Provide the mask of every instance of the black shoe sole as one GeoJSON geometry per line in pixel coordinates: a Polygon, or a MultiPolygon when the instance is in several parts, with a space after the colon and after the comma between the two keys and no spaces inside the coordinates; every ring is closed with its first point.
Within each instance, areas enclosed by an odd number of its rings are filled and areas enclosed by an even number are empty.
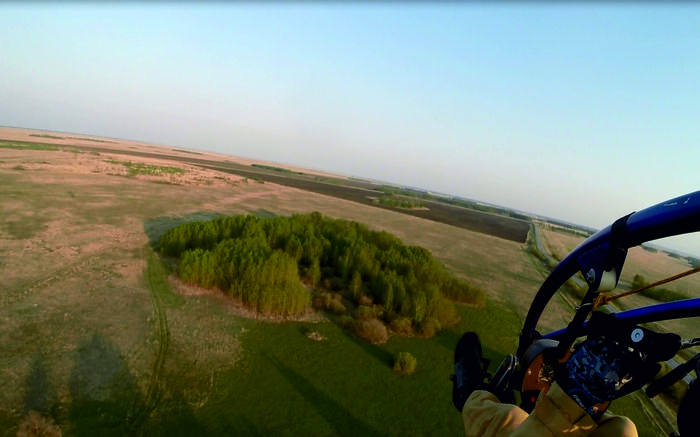
{"type": "Polygon", "coordinates": [[[476,390],[487,388],[484,379],[489,362],[482,358],[482,350],[481,343],[476,333],[472,332],[466,332],[459,340],[455,349],[454,358],[454,363],[455,373],[451,375],[451,380],[453,384],[452,398],[455,407],[460,413],[469,396],[476,390]]]}

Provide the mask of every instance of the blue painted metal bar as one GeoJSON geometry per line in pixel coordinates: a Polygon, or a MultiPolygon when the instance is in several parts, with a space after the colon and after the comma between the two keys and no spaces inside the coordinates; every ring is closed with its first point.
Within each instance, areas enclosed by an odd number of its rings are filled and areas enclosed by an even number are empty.
{"type": "Polygon", "coordinates": [[[700,317],[700,298],[692,298],[649,306],[625,311],[616,314],[617,317],[628,320],[636,324],[655,322],[657,321],[693,317],[700,317]]]}
{"type": "MultiPolygon", "coordinates": [[[[700,317],[700,297],[659,304],[646,307],[638,308],[621,312],[615,314],[618,318],[630,321],[635,324],[639,324],[676,319],[694,317],[700,317]]],[[[544,335],[543,338],[552,339],[557,339],[563,335],[566,329],[561,329],[544,335]]],[[[585,330],[587,323],[582,327],[585,330]]]]}

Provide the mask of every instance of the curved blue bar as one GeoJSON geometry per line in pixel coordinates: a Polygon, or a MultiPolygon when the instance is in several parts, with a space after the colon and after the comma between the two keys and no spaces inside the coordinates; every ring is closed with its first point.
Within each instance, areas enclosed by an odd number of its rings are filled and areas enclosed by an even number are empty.
{"type": "MultiPolygon", "coordinates": [[[[630,215],[626,221],[623,234],[617,236],[616,244],[627,249],[651,240],[700,231],[700,190],[655,205],[630,215]]],[[[534,298],[524,323],[520,338],[519,355],[536,337],[536,326],[545,307],[560,287],[579,270],[579,258],[584,254],[600,246],[610,243],[612,224],[588,238],[563,259],[544,281],[534,298]]],[[[674,305],[689,305],[687,311],[694,316],[698,306],[694,299],[681,304],[675,302],[654,310],[650,307],[645,309],[652,311],[637,313],[631,313],[633,317],[638,317],[642,320],[658,317],[654,319],[690,317],[685,315],[677,316],[669,316],[673,314],[686,314],[686,309],[674,305]]]]}
{"type": "MultiPolygon", "coordinates": [[[[646,307],[629,310],[615,314],[618,318],[627,320],[635,324],[640,324],[666,320],[694,317],[700,317],[700,297],[659,304],[646,307]]],[[[564,333],[567,329],[561,329],[543,336],[543,338],[552,339],[556,339],[564,333]]],[[[584,331],[588,323],[583,326],[584,331]]]]}
{"type": "Polygon", "coordinates": [[[636,324],[646,323],[665,320],[694,317],[700,317],[700,298],[692,298],[672,302],[664,303],[646,307],[638,308],[622,312],[616,314],[617,317],[628,320],[636,324]]]}
{"type": "Polygon", "coordinates": [[[648,241],[671,236],[700,231],[700,190],[658,204],[633,214],[627,219],[628,247],[633,247],[648,241]]]}

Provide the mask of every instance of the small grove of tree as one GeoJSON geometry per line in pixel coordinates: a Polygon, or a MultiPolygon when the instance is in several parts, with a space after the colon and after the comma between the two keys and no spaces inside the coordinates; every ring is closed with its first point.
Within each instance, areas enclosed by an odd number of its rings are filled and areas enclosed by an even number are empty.
{"type": "MultiPolygon", "coordinates": [[[[653,287],[640,292],[640,294],[660,302],[670,302],[689,298],[690,296],[682,292],[663,288],[657,288],[653,287]]],[[[636,274],[633,278],[631,285],[631,289],[634,290],[645,287],[649,284],[642,275],[636,274]]]]}
{"type": "Polygon", "coordinates": [[[394,196],[383,196],[378,199],[378,203],[384,205],[396,207],[401,208],[421,208],[425,206],[424,203],[419,201],[402,199],[394,196]]]}
{"type": "Polygon", "coordinates": [[[166,232],[160,240],[160,250],[163,255],[180,258],[179,275],[183,281],[209,288],[218,288],[238,298],[251,307],[263,313],[282,314],[295,314],[305,310],[311,303],[310,293],[300,284],[302,280],[313,286],[321,285],[330,292],[342,293],[356,304],[368,299],[379,306],[387,324],[399,318],[408,319],[415,327],[437,330],[453,325],[458,319],[454,305],[446,299],[477,305],[485,304],[485,294],[481,290],[455,278],[422,247],[404,245],[399,239],[384,231],[372,231],[360,223],[339,219],[331,219],[315,213],[285,217],[261,218],[251,215],[241,215],[181,225],[166,232]]]}

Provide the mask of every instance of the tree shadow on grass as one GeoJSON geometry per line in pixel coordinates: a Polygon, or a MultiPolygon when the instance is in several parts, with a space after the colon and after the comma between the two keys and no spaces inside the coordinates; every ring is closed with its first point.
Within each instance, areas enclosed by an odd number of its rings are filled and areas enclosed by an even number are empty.
{"type": "Polygon", "coordinates": [[[117,435],[133,435],[141,424],[133,420],[137,412],[144,408],[142,396],[120,350],[97,333],[93,333],[91,337],[78,344],[77,351],[69,382],[69,388],[72,401],[67,414],[72,426],[70,434],[78,436],[117,435]]]}
{"type": "MultiPolygon", "coordinates": [[[[168,230],[187,223],[199,221],[207,221],[223,217],[227,217],[227,215],[211,211],[201,211],[180,216],[169,216],[159,217],[144,221],[144,231],[148,237],[150,246],[154,249],[158,248],[158,243],[163,234],[168,230]]],[[[264,209],[250,210],[249,213],[260,218],[270,218],[278,216],[274,212],[264,209]]]]}
{"type": "Polygon", "coordinates": [[[237,416],[235,422],[239,426],[234,426],[231,430],[231,435],[239,436],[262,437],[267,435],[263,434],[250,420],[245,417],[241,416],[237,416]]]}
{"type": "Polygon", "coordinates": [[[265,356],[283,377],[311,404],[315,407],[318,412],[334,429],[338,436],[380,436],[381,434],[374,429],[351,414],[345,408],[332,398],[317,388],[307,379],[282,363],[277,359],[266,354],[265,356]]]}
{"type": "Polygon", "coordinates": [[[150,244],[153,249],[157,248],[159,240],[166,231],[183,224],[198,221],[206,221],[226,216],[220,213],[207,211],[201,211],[181,216],[171,216],[159,217],[145,221],[143,225],[150,244]]]}
{"type": "Polygon", "coordinates": [[[453,352],[459,340],[459,339],[464,333],[451,330],[443,330],[435,335],[434,340],[436,343],[442,346],[453,352]]]}
{"type": "Polygon", "coordinates": [[[24,408],[25,415],[32,410],[47,415],[55,404],[56,393],[46,369],[43,356],[37,353],[32,360],[29,373],[25,381],[26,387],[26,394],[24,408]]]}
{"type": "Polygon", "coordinates": [[[366,353],[376,359],[381,363],[391,368],[394,366],[395,357],[389,352],[381,347],[366,341],[359,339],[345,329],[341,330],[352,342],[366,353]]]}
{"type": "MultiPolygon", "coordinates": [[[[143,434],[154,437],[196,436],[200,437],[218,435],[210,430],[205,424],[196,417],[192,408],[188,407],[186,400],[176,398],[169,404],[173,405],[166,409],[150,421],[148,427],[143,434]]],[[[249,433],[235,433],[234,435],[252,435],[249,433]]]]}

